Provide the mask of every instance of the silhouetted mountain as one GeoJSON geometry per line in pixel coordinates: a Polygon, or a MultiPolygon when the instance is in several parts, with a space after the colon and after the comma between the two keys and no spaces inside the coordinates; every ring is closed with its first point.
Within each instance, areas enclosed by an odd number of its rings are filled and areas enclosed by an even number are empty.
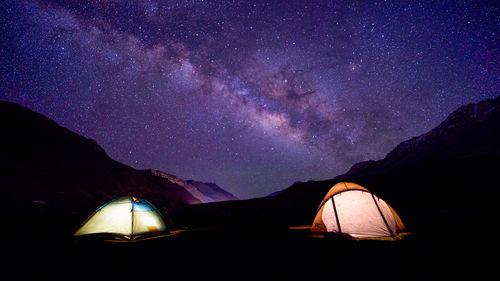
{"type": "Polygon", "coordinates": [[[268,197],[272,197],[280,193],[282,190],[278,190],[278,191],[273,192],[265,196],[268,197]]]}
{"type": "Polygon", "coordinates": [[[340,181],[354,181],[377,193],[397,208],[404,209],[425,208],[442,209],[493,208],[498,201],[500,192],[497,187],[500,156],[500,97],[473,104],[463,106],[452,113],[439,125],[427,133],[401,143],[382,160],[357,163],[346,173],[331,180],[303,183],[292,186],[275,196],[285,201],[302,201],[312,213],[331,186],[340,181]]]}
{"type": "Polygon", "coordinates": [[[311,224],[319,204],[329,189],[339,181],[351,181],[362,185],[380,196],[395,208],[404,219],[407,214],[413,215],[430,210],[487,210],[498,209],[500,194],[498,187],[500,164],[500,97],[475,104],[467,105],[459,108],[434,129],[425,134],[401,143],[382,160],[357,163],[348,172],[333,179],[321,181],[312,181],[295,184],[271,197],[254,199],[243,202],[219,204],[215,203],[204,206],[192,206],[188,207],[191,216],[203,213],[205,220],[220,219],[221,215],[233,213],[232,217],[225,220],[241,221],[243,215],[254,222],[256,217],[270,224],[311,224]]]}
{"type": "Polygon", "coordinates": [[[231,200],[238,200],[238,198],[221,188],[217,185],[213,183],[207,183],[199,182],[191,180],[185,181],[174,175],[169,174],[161,171],[155,170],[149,170],[153,175],[165,178],[172,182],[181,186],[191,193],[194,197],[198,199],[203,203],[231,200]]]}
{"type": "Polygon", "coordinates": [[[205,201],[208,202],[212,202],[232,200],[237,200],[239,199],[232,194],[226,191],[214,183],[208,183],[191,180],[187,180],[186,182],[190,185],[194,186],[197,190],[207,197],[211,199],[211,201],[205,201]]]}
{"type": "Polygon", "coordinates": [[[353,176],[358,176],[380,174],[406,166],[417,165],[427,162],[437,162],[468,158],[481,157],[500,153],[500,116],[500,96],[499,98],[483,101],[477,104],[473,104],[461,107],[448,116],[441,124],[427,133],[403,142],[400,144],[383,159],[378,161],[368,161],[355,164],[348,172],[340,177],[345,178],[353,176]]]}
{"type": "Polygon", "coordinates": [[[0,145],[2,159],[0,173],[0,186],[3,200],[0,209],[10,213],[46,210],[47,211],[58,210],[64,213],[90,212],[109,200],[119,196],[132,195],[148,199],[160,208],[173,209],[179,206],[201,202],[181,186],[161,177],[155,176],[148,171],[137,170],[111,159],[95,141],[81,136],[57,124],[53,121],[41,115],[14,103],[0,101],[0,130],[2,134],[0,145]]]}

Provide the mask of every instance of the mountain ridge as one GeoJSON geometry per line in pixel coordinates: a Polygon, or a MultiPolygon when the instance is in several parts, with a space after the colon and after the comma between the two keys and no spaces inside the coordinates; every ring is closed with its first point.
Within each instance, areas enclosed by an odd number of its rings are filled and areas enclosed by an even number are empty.
{"type": "Polygon", "coordinates": [[[225,190],[220,187],[216,184],[211,182],[204,182],[193,180],[187,180],[186,182],[190,185],[195,187],[198,191],[202,193],[206,196],[212,199],[211,200],[206,202],[212,202],[232,200],[239,200],[237,197],[225,190]]]}
{"type": "Polygon", "coordinates": [[[232,201],[188,206],[183,217],[187,224],[204,225],[211,221],[221,223],[221,216],[225,224],[229,222],[240,225],[248,225],[258,223],[268,226],[306,225],[312,223],[319,205],[326,193],[338,182],[349,181],[362,185],[383,199],[395,209],[406,224],[408,218],[410,229],[413,221],[421,223],[442,215],[441,209],[458,217],[476,212],[490,212],[497,209],[500,202],[500,191],[495,185],[500,167],[500,97],[460,107],[433,129],[422,135],[408,140],[397,146],[383,159],[356,163],[345,173],[326,180],[302,182],[294,184],[272,196],[241,201],[237,204],[232,201]]]}
{"type": "Polygon", "coordinates": [[[493,99],[484,100],[476,104],[465,105],[452,112],[447,118],[436,127],[421,135],[402,142],[398,145],[381,160],[372,160],[356,163],[345,173],[330,179],[293,185],[276,195],[277,200],[290,200],[314,210],[314,202],[320,202],[325,193],[336,183],[340,181],[352,181],[358,183],[379,194],[397,207],[402,208],[444,208],[448,207],[459,208],[469,205],[478,208],[492,203],[499,196],[498,191],[491,187],[491,182],[496,182],[494,170],[499,168],[500,154],[500,96],[493,99]],[[470,193],[470,185],[487,186],[482,190],[488,195],[483,198],[478,194],[470,193]],[[421,197],[420,201],[411,197],[421,197]],[[301,198],[309,203],[300,202],[301,198]]]}
{"type": "Polygon", "coordinates": [[[91,212],[104,203],[119,196],[132,195],[147,199],[159,207],[168,211],[190,204],[202,202],[183,187],[167,179],[152,174],[148,171],[135,169],[109,157],[105,151],[96,141],[80,135],[56,123],[55,121],[18,104],[6,101],[0,101],[0,129],[3,135],[0,141],[0,152],[3,156],[0,172],[0,188],[7,203],[0,206],[5,212],[41,212],[82,213],[91,212]]]}
{"type": "Polygon", "coordinates": [[[418,164],[426,158],[434,157],[437,161],[500,153],[500,135],[494,130],[487,130],[486,127],[500,129],[499,123],[500,107],[500,95],[496,98],[484,100],[478,103],[465,105],[452,112],[448,117],[437,126],[426,133],[414,137],[399,144],[382,159],[376,161],[372,160],[356,163],[344,174],[338,176],[335,178],[344,178],[356,175],[366,175],[380,173],[389,171],[396,165],[394,162],[403,162],[397,164],[398,166],[418,164]],[[491,139],[488,143],[480,140],[485,138],[491,139]],[[474,135],[477,131],[481,131],[480,135],[474,135]]]}
{"type": "Polygon", "coordinates": [[[156,176],[162,177],[167,179],[173,183],[177,184],[183,187],[191,193],[195,197],[203,203],[207,203],[220,201],[233,200],[239,200],[237,197],[223,189],[216,184],[191,180],[184,180],[174,175],[162,171],[151,169],[146,170],[156,176]]]}

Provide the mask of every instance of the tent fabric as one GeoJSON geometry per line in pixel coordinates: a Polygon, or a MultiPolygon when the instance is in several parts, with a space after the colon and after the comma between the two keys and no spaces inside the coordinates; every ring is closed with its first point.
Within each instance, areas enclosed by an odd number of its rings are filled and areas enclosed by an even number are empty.
{"type": "Polygon", "coordinates": [[[387,205],[391,212],[395,220],[396,225],[396,229],[397,233],[401,232],[405,227],[401,219],[394,209],[389,205],[387,203],[387,205]]]}
{"type": "Polygon", "coordinates": [[[347,190],[359,190],[368,191],[367,189],[357,184],[349,182],[340,182],[332,187],[326,195],[322,202],[320,203],[322,204],[330,198],[339,193],[343,192],[347,190]]]}
{"type": "Polygon", "coordinates": [[[154,205],[148,201],[129,196],[126,196],[109,201],[95,211],[82,225],[74,234],[76,236],[101,233],[120,235],[126,238],[132,239],[138,235],[150,234],[158,232],[162,232],[166,230],[166,226],[161,215],[154,205]]]}
{"type": "Polygon", "coordinates": [[[323,232],[345,234],[355,238],[384,237],[395,236],[404,229],[404,225],[397,214],[386,202],[363,187],[354,183],[340,182],[331,188],[321,203],[313,223],[311,230],[314,232],[323,232]]]}

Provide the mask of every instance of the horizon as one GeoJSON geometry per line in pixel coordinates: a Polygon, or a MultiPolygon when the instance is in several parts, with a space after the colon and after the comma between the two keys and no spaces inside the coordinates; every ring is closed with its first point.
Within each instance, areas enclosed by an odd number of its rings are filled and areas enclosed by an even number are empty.
{"type": "Polygon", "coordinates": [[[4,48],[0,58],[0,100],[15,102],[47,117],[82,136],[96,140],[111,158],[137,169],[155,169],[189,180],[214,183],[241,199],[262,197],[284,189],[299,181],[331,179],[346,172],[357,162],[381,159],[401,142],[432,130],[458,107],[498,96],[499,49],[495,39],[500,32],[498,22],[499,8],[488,2],[460,3],[311,3],[292,1],[285,3],[206,2],[146,1],[121,5],[89,1],[80,5],[50,1],[8,1],[0,9],[0,15],[8,21],[0,27],[4,48]]]}

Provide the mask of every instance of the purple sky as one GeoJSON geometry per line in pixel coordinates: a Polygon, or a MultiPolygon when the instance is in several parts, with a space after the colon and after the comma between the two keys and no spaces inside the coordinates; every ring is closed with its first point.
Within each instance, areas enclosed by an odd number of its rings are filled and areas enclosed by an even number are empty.
{"type": "Polygon", "coordinates": [[[286,187],[296,181],[332,178],[344,172],[356,162],[383,157],[400,142],[434,127],[459,106],[500,95],[500,9],[493,1],[325,1],[254,1],[187,1],[6,1],[0,3],[0,99],[17,102],[49,117],[64,126],[98,142],[112,158],[139,169],[154,168],[188,179],[214,182],[241,198],[263,196],[286,187]]]}

